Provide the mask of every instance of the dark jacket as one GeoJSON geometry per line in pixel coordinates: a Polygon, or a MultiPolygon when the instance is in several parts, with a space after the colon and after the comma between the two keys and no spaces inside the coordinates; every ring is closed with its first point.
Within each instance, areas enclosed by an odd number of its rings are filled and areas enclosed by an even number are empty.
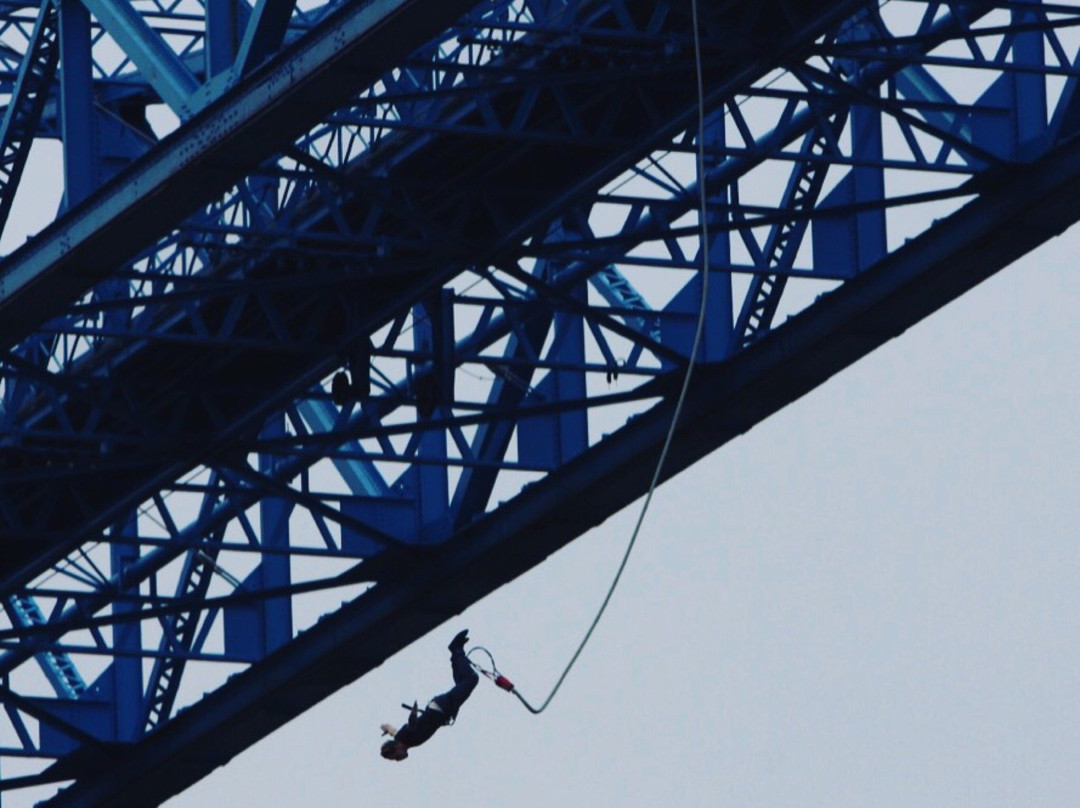
{"type": "Polygon", "coordinates": [[[449,718],[446,713],[439,710],[433,705],[429,705],[426,709],[410,714],[407,724],[396,732],[395,739],[404,743],[409,747],[414,747],[425,742],[441,727],[449,723],[449,718]]]}

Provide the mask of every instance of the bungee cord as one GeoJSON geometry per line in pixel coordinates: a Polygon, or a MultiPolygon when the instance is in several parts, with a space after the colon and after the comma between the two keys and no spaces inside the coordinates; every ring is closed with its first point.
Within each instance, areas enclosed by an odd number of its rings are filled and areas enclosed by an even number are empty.
{"type": "Polygon", "coordinates": [[[691,0],[691,7],[697,99],[697,135],[696,170],[700,209],[701,255],[702,259],[700,304],[694,336],[685,373],[664,443],[633,530],[616,572],[603,600],[585,634],[548,695],[537,707],[531,704],[508,678],[499,672],[492,654],[485,648],[478,646],[469,651],[470,663],[499,687],[515,695],[531,714],[538,715],[550,705],[584,650],[601,620],[618,586],[637,541],[668,456],[687,395],[703,336],[707,310],[710,269],[707,200],[705,185],[705,101],[698,0],[691,0]],[[491,667],[489,671],[471,661],[473,652],[481,652],[487,656],[491,667]]]}

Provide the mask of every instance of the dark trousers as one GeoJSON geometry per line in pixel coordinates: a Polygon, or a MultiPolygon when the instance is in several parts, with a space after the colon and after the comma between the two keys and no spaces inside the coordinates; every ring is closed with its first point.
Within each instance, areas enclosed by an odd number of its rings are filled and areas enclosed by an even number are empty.
{"type": "Polygon", "coordinates": [[[455,648],[451,653],[451,664],[454,682],[454,687],[448,691],[433,698],[449,719],[453,719],[461,706],[468,698],[477,684],[479,679],[478,675],[469,662],[462,648],[455,648]]]}

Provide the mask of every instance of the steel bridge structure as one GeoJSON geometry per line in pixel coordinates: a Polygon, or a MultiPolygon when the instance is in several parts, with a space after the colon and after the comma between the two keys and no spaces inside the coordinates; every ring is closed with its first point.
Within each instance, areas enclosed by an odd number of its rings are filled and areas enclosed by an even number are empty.
{"type": "Polygon", "coordinates": [[[696,369],[663,478],[668,479],[1080,219],[1080,3],[1030,0],[700,0],[697,29],[687,0],[0,0],[0,224],[14,243],[0,268],[0,800],[55,806],[155,806],[641,496],[648,485],[689,363],[696,369]],[[690,357],[707,272],[703,341],[690,357]]]}

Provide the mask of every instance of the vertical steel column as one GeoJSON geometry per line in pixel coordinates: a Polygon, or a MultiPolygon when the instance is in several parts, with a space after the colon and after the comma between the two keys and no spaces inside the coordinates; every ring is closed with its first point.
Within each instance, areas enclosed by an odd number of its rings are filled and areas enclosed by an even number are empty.
{"type": "MultiPolygon", "coordinates": [[[[142,734],[143,678],[141,653],[142,649],[141,620],[118,621],[113,627],[113,644],[116,654],[112,667],[112,685],[115,710],[117,740],[124,742],[136,741],[142,734]]],[[[110,546],[111,575],[121,593],[138,595],[138,584],[133,587],[125,586],[125,570],[139,558],[138,545],[113,542],[110,546]]],[[[113,533],[125,539],[136,539],[138,530],[136,514],[132,514],[128,519],[112,528],[113,533]]],[[[138,609],[137,601],[118,598],[113,602],[112,609],[114,615],[134,614],[138,609]]]]}
{"type": "MultiPolygon", "coordinates": [[[[851,172],[853,202],[867,202],[884,198],[883,144],[882,115],[878,109],[857,105],[852,108],[850,121],[853,159],[855,166],[851,172]]],[[[853,244],[855,252],[855,268],[859,272],[871,266],[886,254],[887,248],[886,218],[884,209],[878,207],[856,212],[853,244]]]]}
{"type": "MultiPolygon", "coordinates": [[[[585,321],[580,314],[559,311],[555,314],[553,325],[553,343],[549,357],[561,366],[551,371],[547,379],[538,386],[551,401],[585,401],[588,395],[585,370],[585,321]]],[[[588,448],[588,417],[585,409],[579,407],[560,412],[550,418],[553,434],[550,439],[550,446],[555,455],[551,461],[556,465],[562,465],[588,448]]],[[[583,279],[567,291],[571,298],[584,306],[588,303],[587,280],[583,279]]],[[[555,275],[554,267],[548,266],[548,275],[555,275]]],[[[519,440],[525,429],[523,424],[519,431],[519,440]]]]}
{"type": "MultiPolygon", "coordinates": [[[[261,627],[262,654],[266,655],[291,640],[293,635],[291,603],[288,596],[265,599],[259,606],[261,627]]],[[[295,504],[279,497],[264,497],[259,506],[261,539],[263,546],[270,550],[284,550],[289,547],[290,539],[289,521],[295,504]]],[[[287,553],[270,553],[263,554],[260,564],[252,574],[258,576],[256,589],[271,589],[287,587],[291,580],[290,558],[287,553]]],[[[269,440],[282,437],[286,434],[284,414],[275,417],[263,428],[262,437],[269,440]]],[[[258,471],[266,475],[273,475],[276,458],[271,455],[259,454],[258,471]]]]}
{"type": "Polygon", "coordinates": [[[99,183],[95,126],[93,126],[94,104],[92,73],[90,14],[79,0],[59,0],[60,38],[61,57],[60,80],[61,124],[63,145],[65,189],[63,204],[65,208],[72,208],[92,193],[99,183]]]}
{"type": "Polygon", "coordinates": [[[1019,0],[1013,13],[1013,22],[1021,28],[1015,35],[1013,50],[1014,63],[1025,69],[1010,72],[1009,76],[1014,85],[1016,103],[1018,148],[1021,158],[1028,152],[1042,151],[1046,145],[1048,110],[1046,92],[1046,80],[1042,72],[1046,60],[1044,35],[1039,26],[1041,0],[1019,0]],[[1026,31],[1023,26],[1030,26],[1026,31]]]}
{"type": "Polygon", "coordinates": [[[231,68],[235,60],[238,41],[237,22],[237,0],[206,0],[205,65],[207,76],[215,76],[231,68]]]}
{"type": "MultiPolygon", "coordinates": [[[[549,316],[552,339],[546,359],[556,365],[529,390],[533,377],[527,377],[525,402],[530,405],[581,402],[587,400],[585,318],[580,311],[561,310],[557,305],[549,316]]],[[[584,407],[567,406],[549,414],[519,419],[517,426],[518,460],[528,465],[556,469],[588,448],[588,416],[584,407]]],[[[593,235],[583,214],[579,216],[566,216],[553,229],[549,238],[555,241],[575,241],[593,235]]],[[[582,277],[569,286],[563,287],[563,292],[584,310],[588,303],[588,279],[582,277]]],[[[565,262],[549,260],[538,264],[537,273],[544,282],[554,284],[566,267],[565,262]]],[[[624,290],[610,283],[605,283],[599,294],[614,297],[624,290]]],[[[614,266],[603,269],[608,279],[617,283],[625,280],[614,266]]],[[[617,383],[618,366],[610,366],[607,375],[608,384],[617,383]]],[[[541,337],[537,350],[541,348],[546,337],[541,337]]],[[[515,375],[521,375],[521,370],[510,368],[515,375]]]]}
{"type": "MultiPolygon", "coordinates": [[[[437,366],[445,335],[442,328],[441,296],[430,296],[424,303],[413,308],[415,348],[419,356],[431,356],[436,364],[430,373],[414,377],[417,417],[420,422],[429,421],[432,417],[448,411],[446,405],[447,392],[440,390],[443,370],[437,366]]],[[[423,541],[436,541],[444,536],[449,529],[449,481],[445,463],[419,463],[410,473],[419,514],[420,534],[423,541]]],[[[447,454],[447,438],[445,428],[423,429],[420,435],[417,451],[420,458],[445,461],[447,454]]]]}
{"type": "MultiPolygon", "coordinates": [[[[709,224],[708,264],[710,269],[702,343],[696,361],[703,362],[719,362],[733,354],[735,346],[732,275],[726,270],[731,264],[731,191],[729,186],[723,185],[708,194],[706,210],[700,213],[709,224]]],[[[703,293],[700,269],[695,276],[677,296],[678,303],[672,303],[693,315],[693,322],[683,328],[688,347],[692,341],[703,293]]],[[[719,115],[707,119],[704,126],[705,154],[723,155],[727,142],[725,116],[719,115]]],[[[723,158],[711,158],[715,164],[711,166],[707,155],[703,172],[706,176],[723,158]]],[[[695,264],[704,270],[703,251],[695,257],[695,264]]]]}
{"type": "Polygon", "coordinates": [[[732,355],[735,349],[732,274],[725,269],[731,264],[730,225],[731,215],[728,209],[729,191],[725,188],[717,202],[721,210],[715,213],[710,206],[709,221],[710,229],[709,262],[710,269],[705,328],[701,355],[697,359],[704,362],[722,361],[732,355]]]}
{"type": "MultiPolygon", "coordinates": [[[[886,213],[880,208],[869,208],[841,216],[825,216],[815,219],[812,226],[814,265],[833,274],[852,276],[869,267],[887,252],[886,213]]],[[[853,207],[883,199],[884,190],[882,124],[882,113],[877,106],[852,104],[848,118],[853,166],[818,208],[823,211],[835,206],[853,207]]],[[[949,99],[948,94],[924,68],[915,65],[897,73],[894,79],[897,90],[904,95],[944,103],[949,99]]],[[[860,20],[837,38],[837,43],[855,43],[874,39],[883,35],[884,25],[875,10],[860,14],[860,20]]],[[[857,85],[867,65],[860,60],[840,58],[835,61],[835,67],[857,85]]],[[[957,124],[952,113],[932,111],[946,130],[957,124]]],[[[881,88],[870,91],[880,94],[881,88]]]]}

